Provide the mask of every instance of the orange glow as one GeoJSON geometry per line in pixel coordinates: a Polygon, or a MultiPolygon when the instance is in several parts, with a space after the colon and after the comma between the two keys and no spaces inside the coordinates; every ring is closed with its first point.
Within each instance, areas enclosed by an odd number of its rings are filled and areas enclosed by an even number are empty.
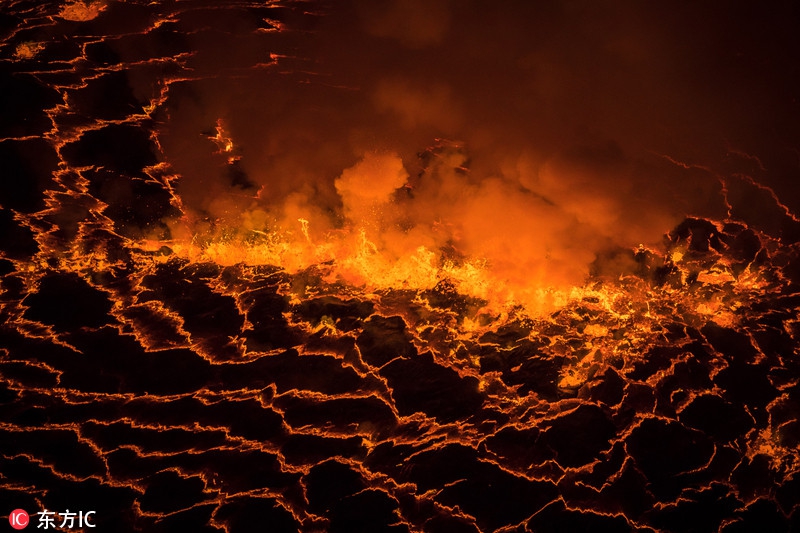
{"type": "Polygon", "coordinates": [[[107,5],[101,1],[94,2],[82,1],[78,1],[69,3],[63,7],[59,15],[62,18],[72,21],[89,21],[95,19],[100,13],[106,9],[107,5]]]}
{"type": "Polygon", "coordinates": [[[800,429],[800,191],[797,178],[800,114],[788,79],[800,54],[791,9],[643,2],[457,2],[449,0],[373,0],[258,2],[64,0],[50,3],[14,0],[3,5],[4,98],[0,134],[0,376],[0,486],[9,509],[96,509],[107,530],[242,531],[262,523],[272,531],[381,531],[416,532],[790,530],[799,523],[800,429]]]}
{"type": "MultiPolygon", "coordinates": [[[[188,217],[171,223],[172,241],[140,244],[144,249],[168,245],[177,256],[196,262],[208,261],[222,265],[273,265],[293,275],[313,267],[327,284],[342,284],[367,295],[387,290],[431,291],[444,282],[462,296],[482,301],[479,312],[498,317],[514,309],[530,316],[544,316],[569,304],[591,298],[619,318],[620,299],[653,298],[649,288],[637,296],[615,284],[587,284],[589,266],[596,254],[581,244],[597,237],[597,227],[613,226],[609,206],[596,202],[573,208],[581,216],[559,213],[534,196],[516,193],[510,184],[499,178],[484,179],[478,188],[463,173],[464,156],[458,151],[444,151],[432,172],[438,181],[412,180],[398,155],[386,152],[368,152],[334,181],[342,207],[340,220],[335,222],[314,203],[314,197],[299,193],[287,196],[283,204],[270,209],[255,196],[243,210],[240,197],[222,196],[213,201],[213,211],[225,215],[212,224],[188,217]]],[[[726,326],[736,323],[737,294],[762,289],[765,282],[749,268],[736,277],[724,261],[700,267],[688,258],[686,247],[679,245],[664,254],[668,263],[675,266],[683,284],[692,278],[717,292],[692,304],[696,315],[726,326]]],[[[233,141],[219,119],[213,140],[223,155],[234,152],[233,141]]],[[[592,324],[583,333],[598,340],[608,335],[608,325],[592,324]]],[[[623,261],[607,276],[622,277],[631,266],[623,261]]],[[[547,180],[556,183],[552,167],[544,171],[547,180]]]]}
{"type": "Polygon", "coordinates": [[[17,45],[15,52],[15,58],[24,60],[27,59],[32,59],[45,48],[45,44],[40,42],[24,42],[17,45]]]}
{"type": "Polygon", "coordinates": [[[234,149],[234,144],[233,140],[230,136],[225,127],[222,119],[217,119],[215,130],[215,135],[209,138],[217,145],[218,149],[216,153],[228,155],[227,160],[228,164],[232,164],[236,161],[240,159],[238,156],[233,155],[234,149]]]}

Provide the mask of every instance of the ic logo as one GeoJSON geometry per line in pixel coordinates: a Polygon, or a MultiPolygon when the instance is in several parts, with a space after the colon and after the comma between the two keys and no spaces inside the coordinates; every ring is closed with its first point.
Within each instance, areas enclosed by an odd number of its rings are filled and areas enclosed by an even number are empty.
{"type": "Polygon", "coordinates": [[[28,526],[29,522],[29,516],[27,512],[21,509],[16,509],[10,513],[9,517],[9,521],[12,528],[19,530],[23,529],[28,526]]]}

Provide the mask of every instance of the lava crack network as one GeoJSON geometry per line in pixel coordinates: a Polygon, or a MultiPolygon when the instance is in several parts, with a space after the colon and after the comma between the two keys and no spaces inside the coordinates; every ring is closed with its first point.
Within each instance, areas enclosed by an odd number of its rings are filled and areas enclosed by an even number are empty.
{"type": "MultiPolygon", "coordinates": [[[[94,511],[93,522],[104,531],[534,533],[557,531],[797,531],[800,526],[800,365],[800,229],[790,183],[772,177],[781,160],[740,136],[723,96],[708,97],[702,68],[734,44],[711,32],[700,60],[668,39],[669,28],[683,21],[651,8],[601,14],[590,2],[534,7],[519,2],[495,9],[467,1],[460,10],[447,1],[326,2],[86,1],[65,3],[12,0],[0,6],[0,173],[0,498],[7,511],[94,511]],[[672,86],[665,101],[666,71],[697,81],[697,112],[731,135],[723,158],[716,160],[672,117],[693,100],[672,86]]],[[[740,53],[719,74],[734,77],[754,66],[740,53]]],[[[739,19],[723,18],[707,31],[738,27],[739,19]]],[[[743,99],[764,88],[744,82],[743,99]]],[[[773,129],[791,138],[791,127],[779,122],[773,129]]],[[[768,18],[774,35],[783,35],[779,20],[768,18]]],[[[717,130],[696,127],[705,140],[717,130]]]]}

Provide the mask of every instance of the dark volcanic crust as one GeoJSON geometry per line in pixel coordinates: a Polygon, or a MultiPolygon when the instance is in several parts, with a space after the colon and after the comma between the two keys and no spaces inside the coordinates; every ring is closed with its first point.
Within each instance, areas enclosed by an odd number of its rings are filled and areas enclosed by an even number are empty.
{"type": "MultiPolygon", "coordinates": [[[[295,34],[287,31],[280,64],[267,51],[283,24],[312,27],[317,17],[298,2],[282,6],[243,2],[112,2],[80,21],[57,4],[17,0],[0,7],[0,167],[0,490],[1,514],[25,508],[35,524],[37,511],[96,510],[95,521],[102,531],[283,532],[459,532],[800,531],[800,384],[799,263],[797,219],[773,204],[757,229],[740,222],[688,218],[668,235],[664,251],[622,251],[636,271],[617,283],[599,275],[590,282],[624,293],[625,312],[605,307],[595,298],[578,299],[552,315],[533,319],[513,312],[503,319],[477,314],[478,304],[443,285],[421,294],[398,290],[369,295],[321,282],[313,270],[291,276],[274,267],[222,266],[179,259],[168,246],[154,252],[135,247],[138,238],[170,235],[165,220],[182,215],[174,177],[163,165],[157,134],[170,113],[185,112],[169,96],[202,109],[200,85],[228,82],[270,60],[279,72],[306,76],[304,59],[290,56],[295,34]],[[716,302],[731,312],[725,320],[699,307],[716,302]],[[743,289],[747,272],[760,271],[762,286],[743,289]],[[720,283],[705,276],[717,268],[731,275],[720,283]],[[465,317],[484,329],[466,334],[465,317]]],[[[226,173],[231,189],[251,194],[254,183],[232,162],[226,173]]],[[[740,193],[773,201],[763,188],[742,181],[740,193]]]]}

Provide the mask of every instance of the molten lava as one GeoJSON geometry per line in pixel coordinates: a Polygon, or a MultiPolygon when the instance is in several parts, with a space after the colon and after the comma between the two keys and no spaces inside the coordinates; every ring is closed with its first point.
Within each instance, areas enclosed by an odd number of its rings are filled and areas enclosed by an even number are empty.
{"type": "Polygon", "coordinates": [[[800,523],[800,224],[797,185],[798,110],[791,90],[798,51],[795,14],[788,7],[598,6],[594,2],[502,3],[399,0],[326,2],[82,1],[60,5],[14,0],[0,7],[0,165],[0,494],[11,524],[65,530],[98,527],[107,531],[525,533],[559,531],[797,531],[800,523]]]}

